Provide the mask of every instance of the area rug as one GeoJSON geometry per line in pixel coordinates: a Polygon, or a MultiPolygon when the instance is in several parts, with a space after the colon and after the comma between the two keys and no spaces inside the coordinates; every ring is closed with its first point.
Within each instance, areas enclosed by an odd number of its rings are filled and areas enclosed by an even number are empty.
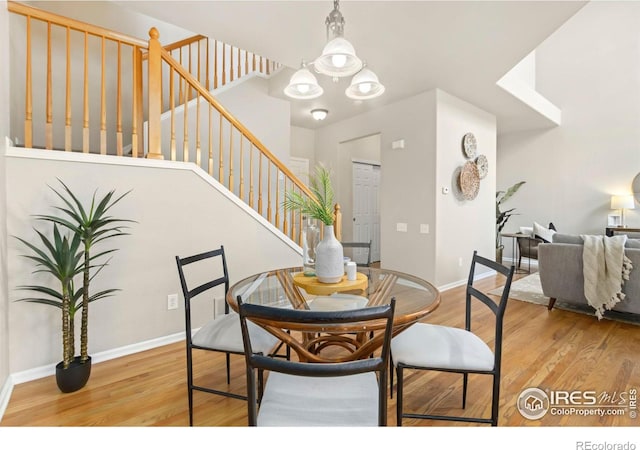
{"type": "MultiPolygon", "coordinates": [[[[543,294],[538,271],[532,274],[512,282],[509,298],[530,303],[541,305],[547,307],[550,298],[543,294]]],[[[594,309],[585,304],[584,306],[564,302],[558,299],[554,305],[554,309],[560,309],[593,316],[596,321],[596,318],[594,309]]],[[[640,316],[633,314],[614,311],[607,311],[603,318],[637,325],[640,325],[640,316]]],[[[487,292],[490,294],[500,296],[503,290],[503,286],[487,292]]]]}

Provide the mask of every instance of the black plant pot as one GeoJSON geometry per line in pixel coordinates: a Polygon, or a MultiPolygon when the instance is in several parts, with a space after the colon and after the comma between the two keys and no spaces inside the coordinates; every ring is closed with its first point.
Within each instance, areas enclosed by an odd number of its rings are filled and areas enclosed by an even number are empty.
{"type": "Polygon", "coordinates": [[[76,356],[67,369],[63,369],[63,362],[58,363],[56,366],[56,381],[59,388],[63,393],[75,392],[85,386],[89,378],[91,371],[91,358],[90,356],[86,362],[82,363],[79,356],[76,356]]]}

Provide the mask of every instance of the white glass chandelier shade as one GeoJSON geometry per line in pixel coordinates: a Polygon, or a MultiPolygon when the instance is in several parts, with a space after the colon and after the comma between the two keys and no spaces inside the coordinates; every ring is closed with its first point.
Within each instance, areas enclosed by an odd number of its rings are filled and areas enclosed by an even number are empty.
{"type": "Polygon", "coordinates": [[[316,98],[323,94],[323,88],[319,85],[315,76],[306,68],[304,67],[295,72],[290,79],[289,83],[284,90],[285,95],[297,99],[311,99],[316,98]]]}
{"type": "Polygon", "coordinates": [[[320,121],[325,119],[328,113],[329,112],[325,109],[312,109],[311,112],[312,116],[315,120],[320,121]]]}
{"type": "Polygon", "coordinates": [[[345,77],[350,76],[356,73],[362,68],[363,64],[361,60],[357,57],[353,45],[343,37],[336,37],[326,44],[321,55],[314,62],[315,69],[322,74],[334,77],[345,77]]]}
{"type": "Polygon", "coordinates": [[[345,91],[346,96],[352,99],[359,100],[369,99],[377,97],[383,94],[386,88],[379,81],[375,73],[366,67],[365,67],[354,76],[349,87],[345,91]]]}

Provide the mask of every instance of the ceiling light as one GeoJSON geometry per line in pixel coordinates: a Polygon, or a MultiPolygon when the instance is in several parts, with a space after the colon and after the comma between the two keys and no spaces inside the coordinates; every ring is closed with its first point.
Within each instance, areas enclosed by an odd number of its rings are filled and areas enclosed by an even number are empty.
{"type": "Polygon", "coordinates": [[[325,119],[328,113],[329,112],[325,109],[313,109],[312,111],[311,109],[311,114],[315,120],[320,121],[325,119]]]}
{"type": "MultiPolygon", "coordinates": [[[[334,8],[325,19],[327,38],[327,43],[324,48],[322,54],[309,64],[314,66],[315,72],[332,77],[336,83],[340,77],[356,75],[345,93],[352,99],[367,99],[376,97],[384,93],[384,87],[380,84],[376,75],[370,70],[363,71],[363,63],[356,55],[354,47],[344,36],[344,18],[339,10],[339,0],[334,0],[334,8]]],[[[284,91],[287,96],[299,99],[315,98],[322,94],[322,90],[312,73],[304,68],[299,70],[291,77],[289,84],[284,91]],[[308,93],[313,90],[313,94],[308,93]]]]}
{"type": "Polygon", "coordinates": [[[317,58],[314,63],[316,71],[325,75],[335,77],[344,77],[353,75],[359,71],[362,67],[362,61],[356,56],[354,47],[348,41],[342,37],[336,37],[325,45],[322,55],[317,58]]]}
{"type": "Polygon", "coordinates": [[[385,90],[385,88],[379,81],[375,73],[366,67],[365,67],[354,76],[349,87],[345,91],[345,93],[349,98],[357,100],[369,99],[377,97],[383,94],[385,90]]]}
{"type": "Polygon", "coordinates": [[[287,96],[298,99],[312,99],[320,96],[323,92],[323,88],[319,85],[315,76],[307,69],[303,62],[302,68],[295,72],[290,79],[289,83],[284,90],[284,92],[287,96]]]}

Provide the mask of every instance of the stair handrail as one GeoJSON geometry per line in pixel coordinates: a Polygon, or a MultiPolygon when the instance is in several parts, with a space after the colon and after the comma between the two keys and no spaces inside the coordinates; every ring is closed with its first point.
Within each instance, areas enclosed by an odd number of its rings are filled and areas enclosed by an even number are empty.
{"type": "Polygon", "coordinates": [[[146,49],[148,45],[147,41],[124,34],[105,28],[80,21],[53,13],[31,6],[26,5],[10,0],[7,3],[8,11],[14,13],[48,22],[54,23],[58,25],[68,27],[74,30],[86,32],[92,35],[108,38],[112,40],[119,41],[134,46],[146,49]]]}
{"type": "MultiPolygon", "coordinates": [[[[152,84],[161,84],[161,81],[151,81],[152,78],[161,77],[160,71],[151,71],[151,63],[155,52],[159,51],[159,57],[172,67],[194,89],[235,127],[266,157],[305,194],[311,198],[316,198],[308,187],[295,175],[252,133],[215,98],[201,83],[172,57],[158,42],[159,32],[153,27],[149,33],[150,38],[149,43],[149,86],[150,92],[152,84]]],[[[149,112],[148,130],[149,158],[163,159],[160,141],[160,116],[162,112],[157,108],[153,108],[155,117],[151,117],[152,109],[150,105],[149,112]]]]}

